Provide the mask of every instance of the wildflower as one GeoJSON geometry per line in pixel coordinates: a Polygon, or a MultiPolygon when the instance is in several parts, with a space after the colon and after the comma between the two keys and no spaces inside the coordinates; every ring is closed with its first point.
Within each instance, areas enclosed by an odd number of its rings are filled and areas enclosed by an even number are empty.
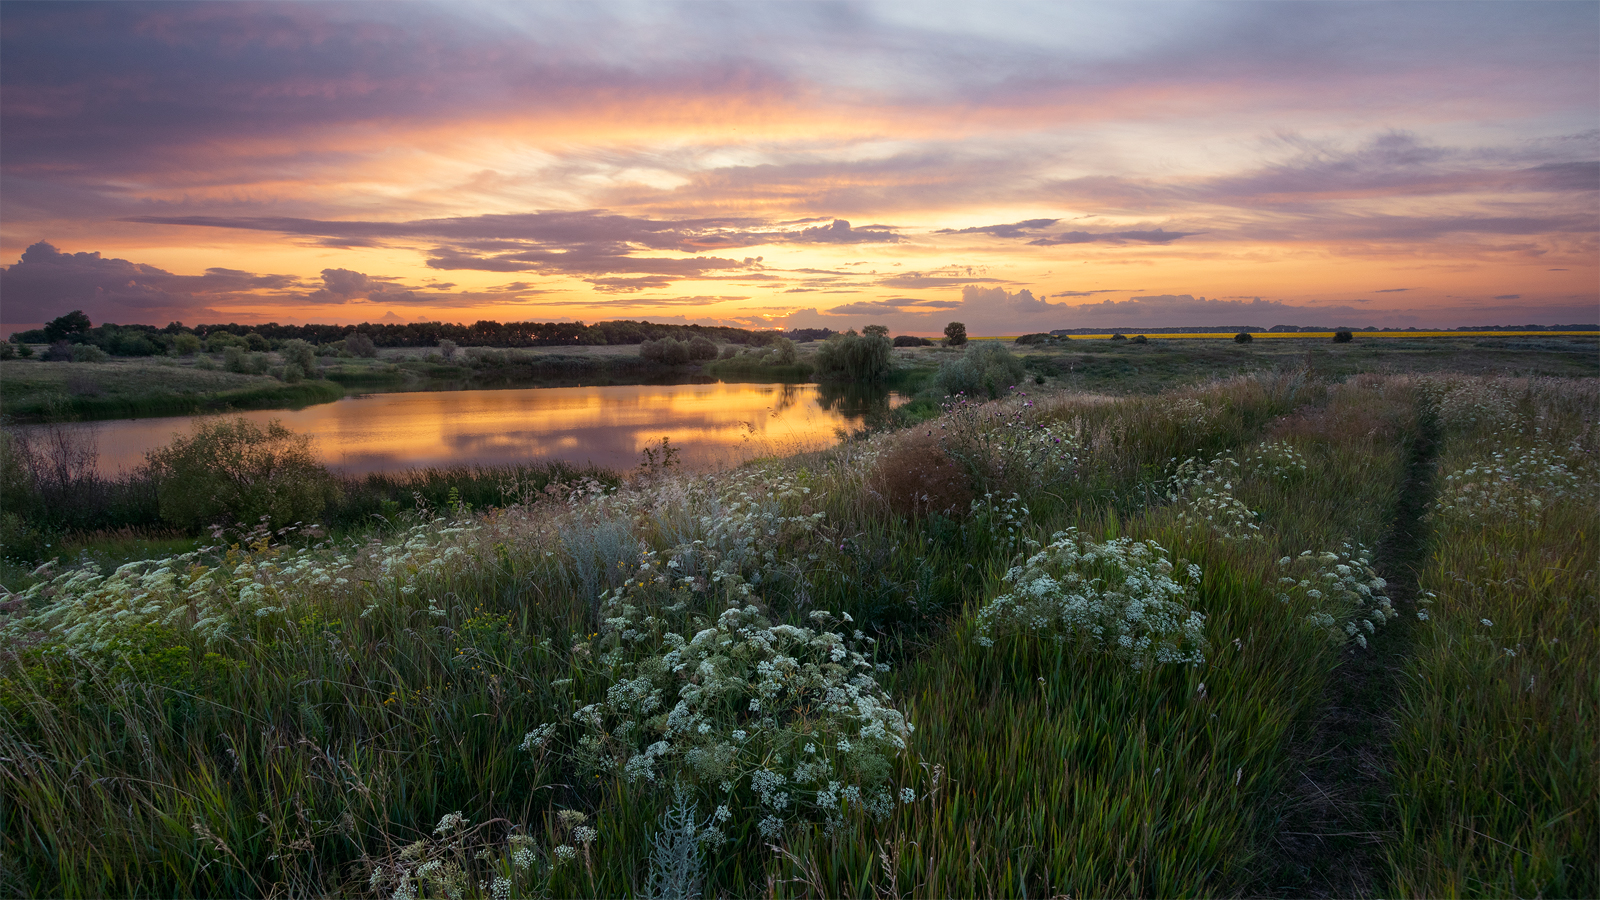
{"type": "Polygon", "coordinates": [[[553,852],[559,862],[569,862],[575,859],[577,855],[576,849],[569,845],[564,844],[556,847],[553,852]]]}

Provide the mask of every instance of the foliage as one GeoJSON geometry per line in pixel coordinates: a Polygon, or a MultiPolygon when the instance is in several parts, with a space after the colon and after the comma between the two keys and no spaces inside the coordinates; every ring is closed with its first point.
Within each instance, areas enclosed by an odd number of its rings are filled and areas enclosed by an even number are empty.
{"type": "Polygon", "coordinates": [[[80,310],[75,310],[59,317],[45,324],[43,329],[45,341],[51,343],[67,340],[70,336],[85,334],[92,326],[91,320],[80,310]]]}
{"type": "Polygon", "coordinates": [[[815,357],[816,375],[821,380],[864,382],[881,381],[889,374],[891,366],[891,343],[882,334],[858,335],[853,332],[829,338],[818,350],[815,357]]]}
{"type": "Polygon", "coordinates": [[[1332,339],[1334,343],[1350,343],[1353,339],[1353,335],[1351,331],[1344,329],[1336,330],[1332,339]]]}
{"type": "Polygon", "coordinates": [[[947,361],[941,365],[936,382],[942,392],[949,396],[962,395],[994,399],[1004,395],[1015,386],[1023,383],[1026,373],[1022,362],[997,341],[972,342],[960,359],[947,361]]]}
{"type": "Polygon", "coordinates": [[[152,452],[148,459],[164,520],[185,528],[264,520],[276,529],[298,522],[315,522],[336,493],[334,480],[310,450],[310,438],[293,433],[274,419],[264,429],[243,418],[199,423],[188,436],[180,436],[169,446],[152,452]]]}
{"type": "Polygon", "coordinates": [[[910,347],[931,346],[935,343],[931,339],[908,335],[898,335],[893,340],[893,347],[910,347]]]}
{"type": "Polygon", "coordinates": [[[964,323],[956,322],[951,322],[946,325],[944,330],[945,338],[945,342],[950,346],[961,346],[967,343],[968,337],[964,323]]]}
{"type": "Polygon", "coordinates": [[[365,358],[375,358],[377,354],[377,348],[371,337],[360,331],[353,331],[344,339],[346,350],[358,357],[365,358]]]}
{"type": "Polygon", "coordinates": [[[1004,577],[1011,591],[994,598],[978,612],[978,643],[990,647],[997,634],[1019,631],[1041,633],[1052,639],[1105,651],[1129,661],[1135,668],[1168,663],[1199,665],[1205,662],[1204,615],[1192,610],[1193,587],[1202,577],[1199,566],[1181,560],[1174,566],[1166,549],[1153,542],[1114,538],[1102,543],[1081,537],[1075,529],[1057,533],[1022,565],[1011,568],[1004,577]]]}
{"type": "Polygon", "coordinates": [[[687,348],[689,359],[697,361],[715,359],[718,353],[715,343],[703,336],[697,335],[688,341],[687,348]]]}
{"type": "Polygon", "coordinates": [[[1254,339],[1252,334],[1248,332],[1240,332],[1233,337],[1234,343],[1245,344],[1253,342],[1254,339]]]}

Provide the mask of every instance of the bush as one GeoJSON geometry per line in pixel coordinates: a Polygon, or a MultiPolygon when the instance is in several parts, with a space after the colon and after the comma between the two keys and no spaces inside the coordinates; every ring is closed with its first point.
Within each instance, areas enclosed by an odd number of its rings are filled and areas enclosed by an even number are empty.
{"type": "Polygon", "coordinates": [[[718,357],[723,360],[727,360],[732,359],[739,355],[740,349],[737,345],[732,344],[728,344],[723,346],[718,357]]]}
{"type": "Polygon", "coordinates": [[[1109,340],[1114,341],[1123,341],[1127,340],[1126,336],[1120,333],[1114,333],[1109,340]]]}
{"type": "Polygon", "coordinates": [[[908,335],[900,335],[893,338],[893,347],[910,347],[931,346],[935,343],[929,339],[908,335]]]}
{"type": "Polygon", "coordinates": [[[669,337],[653,341],[648,340],[641,343],[640,348],[640,356],[644,359],[670,365],[681,365],[690,362],[690,353],[689,346],[675,339],[669,337]]]}
{"type": "Polygon", "coordinates": [[[316,352],[314,347],[306,341],[301,339],[290,339],[282,344],[279,351],[288,370],[298,367],[302,376],[309,377],[314,376],[317,371],[316,352]]]}
{"type": "Polygon", "coordinates": [[[717,349],[715,344],[703,336],[697,335],[689,341],[687,347],[688,355],[691,360],[708,360],[717,358],[717,349]]]}
{"type": "Polygon", "coordinates": [[[191,530],[212,524],[254,523],[264,517],[271,528],[316,520],[337,493],[332,475],[313,457],[308,436],[298,435],[274,420],[263,429],[243,417],[198,424],[190,435],[177,438],[171,446],[148,453],[148,465],[155,481],[161,518],[177,526],[191,530]]]}
{"type": "Polygon", "coordinates": [[[173,349],[179,356],[192,356],[202,350],[202,342],[199,337],[191,333],[180,333],[174,338],[173,349]]]}
{"type": "Polygon", "coordinates": [[[256,352],[264,352],[271,348],[269,343],[263,336],[255,332],[249,332],[244,337],[245,343],[249,350],[256,352]]]}
{"type": "Polygon", "coordinates": [[[1332,341],[1338,343],[1347,343],[1353,341],[1353,335],[1351,331],[1342,329],[1335,332],[1332,341]]]}
{"type": "Polygon", "coordinates": [[[968,338],[964,323],[956,322],[952,322],[947,324],[944,330],[946,343],[950,346],[961,346],[967,344],[968,338]]]}
{"type": "Polygon", "coordinates": [[[71,361],[78,362],[98,363],[106,361],[110,357],[99,348],[91,344],[78,344],[71,346],[71,361]]]}
{"type": "Polygon", "coordinates": [[[227,345],[224,350],[223,368],[228,371],[242,374],[247,372],[247,366],[246,353],[241,345],[227,345]]]}
{"type": "Polygon", "coordinates": [[[1130,342],[1134,344],[1144,344],[1148,343],[1148,338],[1144,335],[1135,335],[1130,342]]]}
{"type": "Polygon", "coordinates": [[[452,361],[457,353],[458,345],[453,340],[447,339],[441,339],[438,343],[438,348],[440,356],[446,361],[452,361]]]}
{"type": "Polygon", "coordinates": [[[817,376],[822,380],[849,381],[878,381],[887,376],[890,370],[891,344],[883,335],[860,335],[851,333],[830,338],[819,349],[816,356],[817,376]]]}
{"type": "Polygon", "coordinates": [[[1020,336],[1016,339],[1015,343],[1023,346],[1049,343],[1052,339],[1052,335],[1048,333],[1033,333],[1020,336]]]}
{"type": "Polygon", "coordinates": [[[234,347],[245,348],[247,345],[243,338],[233,334],[219,331],[211,334],[206,338],[205,345],[209,353],[226,352],[227,348],[234,347]]]}
{"type": "Polygon", "coordinates": [[[8,360],[16,358],[17,354],[15,345],[9,342],[0,342],[0,360],[8,360]]]}
{"type": "Polygon", "coordinates": [[[367,335],[357,331],[346,337],[344,341],[346,350],[356,356],[363,358],[375,358],[377,354],[377,349],[371,338],[367,335]]]}
{"type": "Polygon", "coordinates": [[[1025,372],[1022,362],[998,342],[988,341],[970,345],[962,358],[945,362],[941,367],[936,379],[939,389],[947,395],[964,394],[971,396],[986,396],[991,399],[999,398],[1008,388],[1024,382],[1025,372]]]}
{"type": "Polygon", "coordinates": [[[1239,332],[1233,339],[1236,343],[1243,344],[1251,343],[1253,340],[1253,335],[1248,332],[1239,332]]]}
{"type": "Polygon", "coordinates": [[[867,336],[888,338],[889,334],[889,330],[887,326],[879,325],[867,325],[862,330],[862,334],[867,336]]]}

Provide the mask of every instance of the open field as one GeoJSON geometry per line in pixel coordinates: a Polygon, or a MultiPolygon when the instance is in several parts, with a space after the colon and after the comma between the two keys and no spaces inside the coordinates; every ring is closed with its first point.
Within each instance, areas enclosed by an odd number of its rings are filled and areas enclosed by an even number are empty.
{"type": "Polygon", "coordinates": [[[0,796],[0,892],[41,895],[617,896],[630,894],[849,896],[1359,895],[1592,896],[1596,891],[1597,561],[1600,406],[1596,380],[1367,373],[1342,379],[1312,363],[1123,397],[1052,390],[989,403],[954,401],[928,422],[811,454],[709,474],[678,474],[659,456],[619,485],[578,478],[525,491],[489,510],[453,498],[340,540],[259,533],[232,545],[112,568],[46,567],[0,606],[0,796]]]}

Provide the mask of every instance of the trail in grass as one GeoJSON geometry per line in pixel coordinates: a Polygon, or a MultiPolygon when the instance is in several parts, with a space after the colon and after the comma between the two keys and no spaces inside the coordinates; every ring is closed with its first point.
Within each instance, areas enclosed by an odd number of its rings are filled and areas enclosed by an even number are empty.
{"type": "Polygon", "coordinates": [[[1404,666],[1412,651],[1419,569],[1428,550],[1423,517],[1435,492],[1434,465],[1439,439],[1437,421],[1425,407],[1412,447],[1394,522],[1375,551],[1374,567],[1389,583],[1388,595],[1401,615],[1378,633],[1367,650],[1351,644],[1328,681],[1320,710],[1291,750],[1300,762],[1280,801],[1283,814],[1261,877],[1259,892],[1284,897],[1370,897],[1387,886],[1383,848],[1392,837],[1388,815],[1392,790],[1395,721],[1392,711],[1399,695],[1404,666]]]}

